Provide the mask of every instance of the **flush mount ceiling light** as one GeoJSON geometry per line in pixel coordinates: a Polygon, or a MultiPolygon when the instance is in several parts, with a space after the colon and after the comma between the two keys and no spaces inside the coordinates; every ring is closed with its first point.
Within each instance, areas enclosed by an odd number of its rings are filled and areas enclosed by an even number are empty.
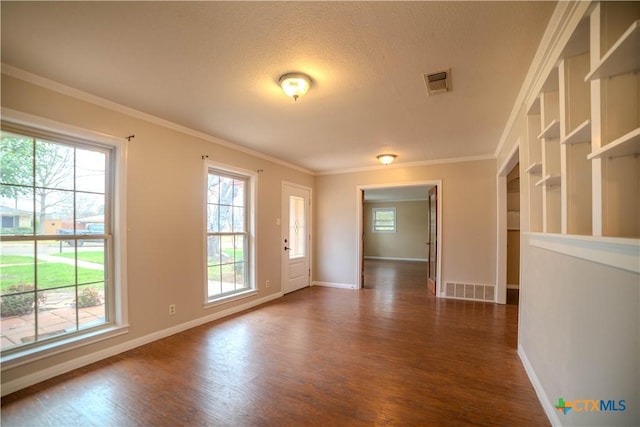
{"type": "Polygon", "coordinates": [[[378,161],[382,164],[384,165],[388,165],[394,162],[397,157],[397,155],[393,154],[381,154],[377,156],[378,161]]]}
{"type": "Polygon", "coordinates": [[[300,97],[306,94],[311,85],[311,78],[305,74],[301,73],[288,73],[281,76],[279,80],[279,84],[287,95],[291,97],[296,101],[300,97]]]}

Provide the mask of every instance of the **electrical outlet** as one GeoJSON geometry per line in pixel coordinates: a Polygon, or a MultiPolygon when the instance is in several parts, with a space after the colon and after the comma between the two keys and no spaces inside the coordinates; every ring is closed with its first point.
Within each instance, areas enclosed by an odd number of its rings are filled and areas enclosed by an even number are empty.
{"type": "Polygon", "coordinates": [[[266,288],[269,288],[270,286],[270,280],[266,280],[266,281],[265,285],[266,283],[266,288]]]}
{"type": "Polygon", "coordinates": [[[170,304],[169,307],[169,315],[175,315],[176,313],[176,305],[174,304],[170,304]]]}

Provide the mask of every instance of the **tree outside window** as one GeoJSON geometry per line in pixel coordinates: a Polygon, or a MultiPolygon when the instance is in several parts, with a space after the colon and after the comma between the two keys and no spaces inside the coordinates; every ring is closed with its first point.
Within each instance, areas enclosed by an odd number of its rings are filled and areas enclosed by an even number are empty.
{"type": "Polygon", "coordinates": [[[372,231],[376,233],[392,233],[396,232],[396,208],[372,208],[373,229],[372,231]]]}
{"type": "Polygon", "coordinates": [[[89,330],[110,323],[108,305],[111,266],[107,264],[111,227],[105,217],[111,198],[108,183],[111,158],[109,149],[82,143],[70,143],[7,132],[2,130],[0,146],[0,233],[2,237],[0,244],[0,322],[2,333],[2,352],[28,346],[89,330]]]}
{"type": "Polygon", "coordinates": [[[209,301],[251,289],[251,282],[249,276],[249,244],[250,240],[248,211],[249,201],[249,178],[215,169],[209,169],[208,176],[207,205],[207,293],[209,301]]]}

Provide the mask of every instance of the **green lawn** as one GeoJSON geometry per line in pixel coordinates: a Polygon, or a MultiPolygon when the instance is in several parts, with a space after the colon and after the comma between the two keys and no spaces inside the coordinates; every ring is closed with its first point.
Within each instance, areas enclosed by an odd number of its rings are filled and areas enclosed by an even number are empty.
{"type": "Polygon", "coordinates": [[[237,279],[242,281],[242,264],[224,264],[222,265],[216,265],[208,267],[208,280],[216,281],[220,280],[220,275],[223,282],[233,282],[237,279]]]}
{"type": "Polygon", "coordinates": [[[33,257],[26,256],[12,255],[0,254],[0,265],[13,264],[29,264],[33,263],[33,257]]]}
{"type": "MultiPolygon", "coordinates": [[[[93,251],[91,252],[78,252],[78,259],[84,261],[90,262],[98,264],[104,264],[104,251],[93,251]]],[[[72,251],[69,253],[61,253],[52,254],[50,255],[57,256],[72,259],[74,259],[75,255],[72,251]]]]}
{"type": "MultiPolygon", "coordinates": [[[[23,256],[3,256],[0,259],[2,265],[22,263],[26,265],[3,266],[0,275],[0,288],[3,292],[11,286],[21,284],[34,284],[34,276],[33,257],[23,256]]],[[[63,286],[71,286],[76,284],[75,269],[73,265],[40,261],[38,264],[38,289],[46,289],[63,286]]],[[[78,267],[77,271],[78,275],[78,284],[95,282],[104,280],[104,272],[101,270],[97,270],[78,267]]]]}

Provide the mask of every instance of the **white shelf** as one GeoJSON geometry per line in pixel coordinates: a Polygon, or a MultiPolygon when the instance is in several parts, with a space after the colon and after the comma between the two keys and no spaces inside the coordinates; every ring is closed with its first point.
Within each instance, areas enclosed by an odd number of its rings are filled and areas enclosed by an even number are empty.
{"type": "Polygon", "coordinates": [[[538,137],[538,139],[550,139],[559,138],[560,134],[560,122],[557,120],[553,120],[541,133],[538,137]]]}
{"type": "Polygon", "coordinates": [[[588,119],[582,123],[573,131],[562,140],[561,139],[560,144],[566,144],[568,145],[573,144],[586,143],[591,141],[591,121],[588,119]]]}
{"type": "Polygon", "coordinates": [[[629,155],[640,154],[640,128],[637,128],[632,131],[595,151],[588,155],[588,160],[607,157],[616,157],[629,155]]]}
{"type": "Polygon", "coordinates": [[[560,184],[561,180],[561,179],[560,175],[547,175],[542,179],[535,183],[535,186],[544,186],[549,187],[554,186],[560,184]]]}
{"type": "Polygon", "coordinates": [[[594,70],[585,77],[585,81],[615,76],[640,70],[640,20],[636,20],[629,28],[604,56],[594,70]]]}
{"type": "Polygon", "coordinates": [[[535,162],[529,166],[525,171],[525,172],[530,174],[533,175],[540,175],[542,171],[542,164],[537,162],[535,162]]]}

